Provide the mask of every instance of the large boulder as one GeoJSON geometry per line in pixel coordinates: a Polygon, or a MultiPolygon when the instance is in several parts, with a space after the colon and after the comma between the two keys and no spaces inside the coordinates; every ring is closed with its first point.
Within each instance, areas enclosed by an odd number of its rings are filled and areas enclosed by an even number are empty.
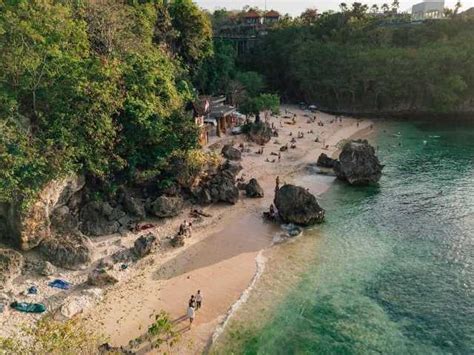
{"type": "Polygon", "coordinates": [[[230,144],[226,144],[222,149],[222,151],[221,152],[224,157],[229,160],[236,161],[241,160],[241,151],[235,148],[230,144]]]}
{"type": "Polygon", "coordinates": [[[317,166],[327,168],[334,168],[335,164],[337,164],[337,160],[331,158],[326,155],[325,153],[321,153],[321,154],[318,158],[317,162],[317,166]]]}
{"type": "Polygon", "coordinates": [[[256,179],[252,178],[246,186],[245,188],[246,194],[247,197],[254,198],[263,198],[264,196],[264,191],[256,179]]]}
{"type": "Polygon", "coordinates": [[[24,260],[22,255],[18,252],[14,250],[10,249],[5,249],[1,248],[0,251],[0,291],[8,291],[11,287],[11,283],[13,279],[19,276],[24,265],[24,260]]]}
{"type": "Polygon", "coordinates": [[[159,196],[156,200],[152,202],[150,207],[153,214],[154,215],[161,218],[173,217],[179,215],[183,208],[184,202],[182,198],[178,196],[168,197],[170,196],[159,196]]]}
{"type": "Polygon", "coordinates": [[[88,285],[93,286],[101,287],[116,284],[118,281],[118,279],[111,275],[107,270],[103,269],[96,269],[91,272],[88,276],[87,283],[88,285]]]}
{"type": "Polygon", "coordinates": [[[122,226],[125,228],[130,221],[130,219],[120,207],[112,207],[108,202],[96,201],[91,201],[84,205],[80,212],[80,230],[85,234],[91,236],[98,236],[114,234],[118,232],[122,226]]]}
{"type": "Polygon", "coordinates": [[[345,144],[343,147],[339,157],[339,162],[334,166],[334,170],[338,178],[347,182],[352,185],[365,185],[378,182],[382,174],[383,165],[381,165],[375,153],[375,149],[369,144],[367,140],[354,140],[345,144]]]}
{"type": "Polygon", "coordinates": [[[44,239],[49,238],[52,234],[51,217],[55,210],[66,205],[72,197],[84,187],[86,179],[82,176],[70,176],[60,179],[51,181],[43,187],[34,200],[25,209],[21,198],[16,199],[11,202],[0,204],[0,239],[9,239],[23,250],[28,250],[37,246],[44,239]]]}
{"type": "Polygon", "coordinates": [[[196,199],[199,204],[206,204],[220,202],[224,202],[234,204],[238,201],[240,193],[235,180],[238,173],[242,170],[242,166],[238,163],[231,162],[227,160],[224,164],[222,164],[216,173],[208,180],[204,182],[197,188],[193,192],[196,199]]]}
{"type": "Polygon", "coordinates": [[[136,257],[141,258],[151,253],[153,249],[156,244],[157,239],[153,234],[149,233],[150,234],[143,235],[136,239],[134,243],[133,249],[133,253],[134,253],[136,257]]]}
{"type": "Polygon", "coordinates": [[[305,226],[323,222],[325,214],[325,210],[320,207],[316,200],[315,196],[302,187],[287,184],[281,187],[276,193],[274,202],[279,214],[281,220],[287,223],[292,223],[305,226]]]}
{"type": "Polygon", "coordinates": [[[134,197],[127,193],[125,193],[123,199],[123,205],[126,212],[135,217],[136,217],[141,220],[145,219],[146,215],[145,208],[143,201],[139,199],[134,197]]]}
{"type": "Polygon", "coordinates": [[[267,124],[262,122],[257,122],[259,123],[253,123],[250,127],[248,132],[248,136],[250,140],[260,145],[264,145],[270,141],[272,137],[273,136],[271,127],[267,124]]]}
{"type": "Polygon", "coordinates": [[[41,253],[54,265],[69,269],[76,269],[92,261],[93,247],[90,239],[78,232],[69,234],[61,235],[46,239],[41,243],[40,248],[41,253]]]}

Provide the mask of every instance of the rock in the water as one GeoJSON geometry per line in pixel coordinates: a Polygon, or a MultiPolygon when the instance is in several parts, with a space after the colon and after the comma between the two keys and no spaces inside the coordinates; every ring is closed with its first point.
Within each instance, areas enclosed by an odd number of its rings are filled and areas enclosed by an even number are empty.
{"type": "Polygon", "coordinates": [[[47,261],[42,261],[38,270],[40,275],[45,276],[49,276],[53,275],[57,272],[56,267],[49,262],[47,261]]]}
{"type": "Polygon", "coordinates": [[[339,162],[333,167],[338,178],[347,182],[352,185],[364,185],[378,182],[382,174],[383,165],[381,165],[375,154],[375,149],[369,144],[367,140],[354,140],[345,144],[339,157],[339,162]]]}
{"type": "Polygon", "coordinates": [[[118,207],[114,208],[107,202],[92,201],[84,205],[80,212],[80,218],[81,222],[80,229],[85,235],[96,236],[108,235],[118,233],[121,227],[130,220],[129,218],[123,219],[126,217],[126,213],[118,207]]]}
{"type": "Polygon", "coordinates": [[[313,195],[305,189],[301,187],[287,184],[283,186],[277,191],[274,202],[278,210],[279,215],[282,220],[287,223],[292,223],[305,226],[323,222],[324,218],[325,212],[319,205],[314,195],[313,195]]]}
{"type": "Polygon", "coordinates": [[[24,265],[24,259],[22,255],[18,252],[14,250],[10,249],[0,249],[0,291],[7,291],[10,289],[12,280],[20,275],[22,269],[24,265]]]}
{"type": "Polygon", "coordinates": [[[69,269],[76,269],[82,266],[82,265],[90,263],[92,259],[93,247],[91,241],[85,236],[79,233],[70,234],[57,236],[43,241],[40,246],[40,250],[45,257],[53,264],[57,266],[69,269]]]}
{"type": "Polygon", "coordinates": [[[256,179],[252,178],[246,186],[245,190],[246,192],[246,196],[252,198],[263,198],[264,196],[264,191],[257,181],[256,179]]]}
{"type": "Polygon", "coordinates": [[[222,149],[221,153],[226,159],[236,161],[241,160],[241,151],[235,148],[230,144],[226,144],[222,149]]]}
{"type": "Polygon", "coordinates": [[[182,198],[178,196],[175,197],[161,196],[151,203],[151,210],[154,215],[161,218],[172,217],[176,216],[183,210],[184,202],[182,198]]]}
{"type": "Polygon", "coordinates": [[[38,245],[42,240],[51,236],[51,216],[56,209],[66,205],[73,195],[84,187],[85,181],[84,176],[71,176],[58,180],[54,180],[45,185],[39,193],[34,201],[24,210],[21,199],[15,201],[10,203],[0,203],[0,239],[9,239],[19,246],[23,250],[28,250],[38,245]]]}
{"type": "Polygon", "coordinates": [[[317,161],[317,166],[327,168],[334,168],[334,167],[337,162],[337,160],[331,158],[326,155],[325,153],[321,153],[317,161]]]}
{"type": "Polygon", "coordinates": [[[88,276],[87,283],[88,284],[92,286],[102,287],[104,286],[116,284],[118,281],[115,277],[111,275],[104,269],[96,269],[91,272],[88,276]]]}
{"type": "Polygon", "coordinates": [[[157,239],[153,234],[149,233],[149,234],[144,235],[135,240],[133,250],[134,254],[139,258],[141,258],[151,253],[155,245],[157,239]]]}

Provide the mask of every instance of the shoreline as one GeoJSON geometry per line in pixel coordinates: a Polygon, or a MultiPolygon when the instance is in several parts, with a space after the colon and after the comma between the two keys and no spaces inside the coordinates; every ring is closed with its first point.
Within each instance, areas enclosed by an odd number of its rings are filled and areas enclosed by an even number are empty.
{"type": "MultiPolygon", "coordinates": [[[[194,223],[193,238],[187,239],[184,247],[177,249],[164,246],[157,252],[143,259],[121,274],[119,283],[106,289],[102,300],[95,306],[85,309],[81,317],[89,328],[104,334],[113,346],[127,346],[129,341],[143,334],[152,322],[154,315],[163,310],[169,313],[181,335],[179,340],[173,347],[173,353],[194,354],[211,349],[212,339],[217,340],[219,334],[215,335],[220,326],[224,329],[236,306],[252,289],[264,272],[257,269],[257,258],[271,248],[275,236],[282,232],[278,226],[262,222],[261,214],[272,202],[275,176],[279,175],[282,181],[291,181],[310,164],[314,164],[322,151],[331,156],[337,152],[337,143],[370,128],[371,121],[344,117],[342,122],[329,123],[335,117],[324,113],[318,113],[318,120],[325,122],[324,127],[320,127],[315,123],[307,123],[308,115],[315,115],[291,106],[282,106],[282,111],[288,109],[297,114],[297,125],[284,124],[279,128],[280,121],[285,122],[284,118],[270,118],[279,130],[279,137],[271,140],[265,147],[264,156],[255,153],[259,146],[245,142],[251,152],[243,154],[242,167],[246,179],[256,178],[266,193],[263,199],[250,199],[243,197],[235,206],[213,205],[203,210],[213,216],[194,223]],[[187,328],[188,323],[179,321],[185,313],[188,298],[200,288],[203,293],[203,308],[197,312],[196,319],[191,329],[187,328]],[[305,138],[297,141],[297,148],[283,153],[281,163],[266,162],[265,158],[274,159],[269,152],[278,151],[279,145],[274,144],[275,140],[283,144],[290,140],[289,131],[295,136],[298,130],[305,132],[305,138]],[[329,145],[329,150],[323,150],[321,142],[329,145]],[[317,135],[321,143],[313,142],[317,135]],[[306,132],[311,129],[315,131],[314,135],[306,132]]],[[[164,221],[153,221],[157,227],[144,232],[153,232],[163,242],[186,217],[184,211],[180,216],[164,221]]],[[[94,243],[102,248],[99,253],[113,250],[119,239],[122,246],[132,245],[138,234],[124,236],[95,238],[94,243]]],[[[320,180],[304,182],[304,186],[309,188],[317,197],[328,189],[335,177],[324,177],[320,180]]],[[[229,136],[212,145],[219,151],[223,144],[231,142],[237,144],[243,141],[243,136],[229,136]]],[[[84,273],[65,272],[60,275],[70,279],[75,275],[79,282],[84,273]]],[[[19,317],[20,321],[32,321],[30,317],[19,317]]],[[[155,349],[139,353],[156,353],[155,349]]]]}

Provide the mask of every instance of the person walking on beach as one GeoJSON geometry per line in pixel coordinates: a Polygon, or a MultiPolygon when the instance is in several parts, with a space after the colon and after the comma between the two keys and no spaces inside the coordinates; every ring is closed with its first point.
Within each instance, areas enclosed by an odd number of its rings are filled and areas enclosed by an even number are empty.
{"type": "Polygon", "coordinates": [[[189,328],[191,328],[193,322],[195,317],[195,308],[191,306],[189,306],[187,310],[187,316],[189,320],[190,324],[189,323],[189,328]]]}
{"type": "Polygon", "coordinates": [[[188,303],[188,306],[194,308],[196,307],[196,300],[194,295],[191,295],[190,299],[188,303]]]}
{"type": "Polygon", "coordinates": [[[202,295],[200,290],[198,290],[196,296],[195,295],[196,305],[196,310],[199,310],[201,308],[202,304],[202,295]]]}

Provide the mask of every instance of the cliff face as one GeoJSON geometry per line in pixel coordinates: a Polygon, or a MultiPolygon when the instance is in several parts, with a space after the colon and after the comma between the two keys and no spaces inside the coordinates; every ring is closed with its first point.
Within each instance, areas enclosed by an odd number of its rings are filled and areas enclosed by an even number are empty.
{"type": "Polygon", "coordinates": [[[74,194],[82,189],[85,184],[85,180],[83,176],[70,176],[62,179],[50,181],[39,193],[35,201],[25,210],[21,210],[21,201],[16,201],[0,204],[0,239],[7,240],[18,246],[21,250],[29,250],[39,245],[41,241],[51,236],[51,217],[56,210],[66,205],[74,194]]]}

